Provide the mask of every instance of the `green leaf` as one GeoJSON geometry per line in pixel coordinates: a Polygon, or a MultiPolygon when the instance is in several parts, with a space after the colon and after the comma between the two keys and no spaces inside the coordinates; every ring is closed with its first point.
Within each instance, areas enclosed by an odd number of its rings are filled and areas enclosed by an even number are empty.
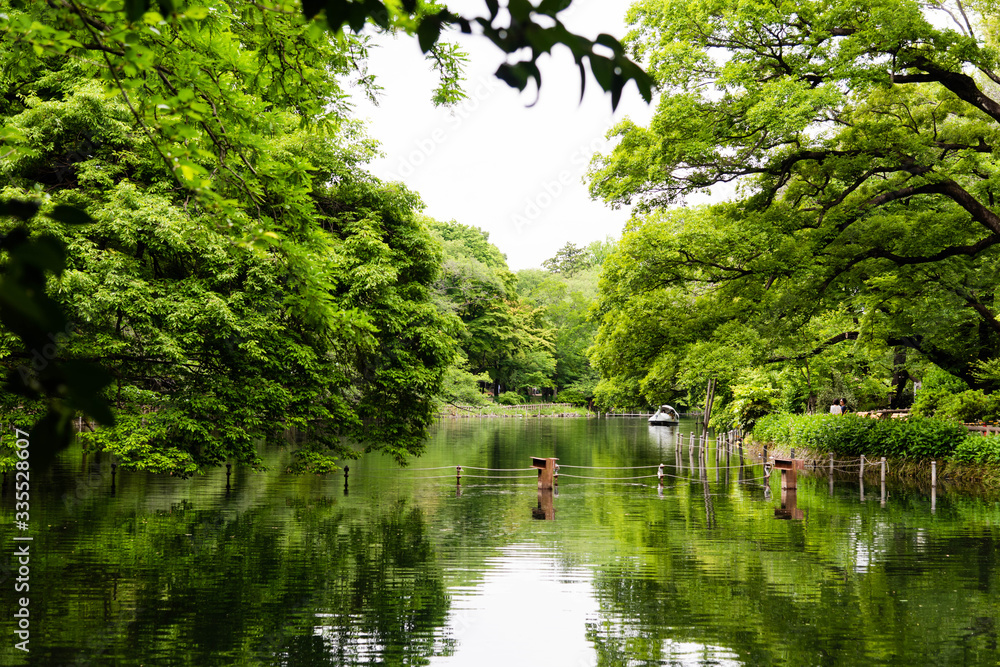
{"type": "MultiPolygon", "coordinates": [[[[391,26],[389,11],[380,0],[365,0],[365,10],[369,19],[377,25],[385,30],[389,30],[391,26]]],[[[360,27],[356,30],[360,31],[360,27]]]]}
{"type": "Polygon", "coordinates": [[[429,52],[437,42],[440,36],[442,26],[439,17],[435,15],[424,17],[418,27],[417,32],[418,39],[421,50],[425,53],[429,52]]]}
{"type": "Polygon", "coordinates": [[[614,63],[608,58],[594,54],[589,57],[592,72],[596,80],[603,90],[608,91],[612,89],[614,74],[614,63]]]}
{"type": "Polygon", "coordinates": [[[302,0],[302,12],[305,19],[313,19],[328,3],[324,0],[302,0]]]}
{"type": "Polygon", "coordinates": [[[52,219],[65,224],[78,225],[95,223],[93,218],[83,210],[74,206],[64,205],[57,205],[49,215],[52,219]]]}
{"type": "Polygon", "coordinates": [[[38,211],[40,207],[40,201],[36,200],[6,199],[8,200],[0,200],[0,216],[5,216],[14,217],[24,221],[33,217],[38,211]]]}
{"type": "Polygon", "coordinates": [[[125,0],[125,4],[126,16],[129,22],[133,23],[141,20],[143,16],[148,9],[149,5],[149,0],[125,0]]]}
{"type": "Polygon", "coordinates": [[[529,76],[524,63],[511,64],[502,63],[495,72],[495,76],[509,85],[523,91],[527,84],[529,76]]]}
{"type": "Polygon", "coordinates": [[[62,374],[68,398],[73,405],[106,426],[114,426],[115,418],[103,394],[104,388],[113,382],[113,376],[104,369],[94,364],[80,361],[66,361],[59,364],[59,370],[62,374]]]}
{"type": "Polygon", "coordinates": [[[554,16],[567,8],[571,5],[572,0],[544,0],[537,6],[536,11],[539,13],[555,17],[554,16]]]}
{"type": "Polygon", "coordinates": [[[208,9],[203,6],[188,6],[183,13],[184,17],[194,20],[202,20],[208,17],[209,13],[208,9]]]}

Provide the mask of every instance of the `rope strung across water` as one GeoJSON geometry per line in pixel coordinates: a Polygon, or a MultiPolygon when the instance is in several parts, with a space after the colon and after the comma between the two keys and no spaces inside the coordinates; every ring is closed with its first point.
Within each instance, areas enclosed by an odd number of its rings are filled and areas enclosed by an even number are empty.
{"type": "Polygon", "coordinates": [[[519,479],[523,480],[528,479],[536,479],[536,477],[530,476],[502,476],[480,475],[466,475],[462,474],[462,479],[468,478],[481,479],[519,479]]]}
{"type": "MultiPolygon", "coordinates": [[[[590,470],[595,471],[644,470],[657,469],[656,473],[634,476],[614,477],[592,476],[563,473],[564,478],[606,481],[625,481],[655,478],[663,479],[668,478],[690,483],[704,481],[701,475],[713,470],[752,470],[764,462],[749,461],[727,466],[709,465],[706,459],[699,455],[698,477],[660,472],[666,464],[657,464],[630,466],[588,466],[564,464],[556,466],[556,476],[558,480],[560,469],[590,470]]],[[[466,471],[495,472],[534,472],[538,469],[533,467],[515,468],[488,468],[484,467],[452,465],[422,468],[401,468],[398,472],[426,472],[448,470],[455,471],[451,474],[410,477],[414,481],[464,478],[469,479],[500,480],[535,480],[535,475],[486,475],[466,474],[466,471]]],[[[834,460],[834,471],[844,473],[858,472],[862,463],[859,458],[850,460],[834,460]]],[[[824,471],[830,469],[828,458],[811,461],[813,470],[824,471]]],[[[399,475],[376,473],[365,476],[378,478],[399,479],[399,475]]],[[[756,482],[763,475],[762,471],[748,479],[736,481],[743,484],[756,482]]],[[[876,469],[882,462],[866,458],[867,468],[876,469]]],[[[694,471],[696,466],[689,465],[687,469],[694,471]]],[[[686,469],[682,464],[678,469],[682,472],[686,469]]],[[[693,446],[689,451],[689,455],[693,455],[693,446]]]]}
{"type": "Polygon", "coordinates": [[[599,480],[611,480],[609,481],[625,480],[644,479],[658,476],[655,474],[630,477],[597,477],[566,474],[560,475],[560,477],[599,480]]]}
{"type": "Polygon", "coordinates": [[[657,468],[659,465],[631,466],[616,467],[600,466],[586,466],[564,465],[560,464],[558,468],[570,468],[600,470],[617,470],[636,469],[657,468]]]}

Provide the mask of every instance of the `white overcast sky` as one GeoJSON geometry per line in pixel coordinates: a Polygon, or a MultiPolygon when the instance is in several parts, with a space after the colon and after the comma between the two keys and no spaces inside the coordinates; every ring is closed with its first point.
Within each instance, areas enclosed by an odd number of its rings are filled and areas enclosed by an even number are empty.
{"type": "MultiPolygon", "coordinates": [[[[569,240],[579,245],[619,234],[630,214],[590,199],[583,177],[593,153],[606,147],[605,133],[625,115],[645,126],[653,109],[642,100],[633,83],[628,84],[617,111],[612,114],[610,98],[588,74],[586,94],[581,104],[579,72],[566,47],[557,47],[553,55],[540,61],[543,85],[537,103],[534,89],[521,94],[493,76],[504,55],[483,37],[455,34],[447,37],[459,43],[470,57],[466,70],[468,99],[451,110],[436,108],[429,101],[437,79],[413,38],[377,37],[379,48],[373,50],[369,67],[385,91],[377,108],[357,95],[356,106],[359,117],[369,119],[369,135],[381,142],[385,156],[371,164],[370,170],[381,179],[400,180],[421,195],[429,216],[484,228],[515,270],[539,266],[569,240]]],[[[571,31],[592,38],[603,32],[621,39],[626,32],[624,16],[630,3],[617,0],[576,0],[560,17],[571,31]]],[[[449,1],[451,10],[470,17],[488,14],[481,0],[449,1]]]]}

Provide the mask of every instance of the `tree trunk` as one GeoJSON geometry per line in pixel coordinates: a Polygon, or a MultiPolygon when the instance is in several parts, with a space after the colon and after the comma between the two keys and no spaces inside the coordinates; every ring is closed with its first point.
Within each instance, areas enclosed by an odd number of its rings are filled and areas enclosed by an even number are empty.
{"type": "Polygon", "coordinates": [[[890,404],[890,409],[902,409],[903,396],[909,376],[906,366],[907,357],[906,348],[902,346],[898,346],[894,348],[893,364],[892,385],[894,389],[890,404]]]}

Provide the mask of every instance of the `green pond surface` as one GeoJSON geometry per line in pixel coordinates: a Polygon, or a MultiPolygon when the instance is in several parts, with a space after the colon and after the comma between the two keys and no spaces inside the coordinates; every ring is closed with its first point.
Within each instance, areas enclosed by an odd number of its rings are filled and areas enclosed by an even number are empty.
{"type": "Polygon", "coordinates": [[[111,486],[111,460],[70,450],[49,462],[32,459],[30,528],[15,529],[13,479],[4,490],[0,528],[0,577],[5,602],[0,663],[15,665],[379,665],[491,666],[750,665],[994,665],[1000,663],[1000,506],[992,495],[969,496],[942,486],[935,492],[895,481],[860,488],[857,473],[828,477],[824,470],[799,475],[797,511],[782,506],[778,474],[764,488],[761,465],[739,468],[739,457],[708,448],[701,466],[682,423],[683,448],[676,452],[675,428],[650,427],[641,419],[535,419],[450,420],[434,426],[425,454],[404,470],[380,454],[350,462],[349,487],[342,475],[300,477],[286,474],[287,451],[268,452],[269,473],[234,470],[229,490],[224,469],[186,480],[120,471],[111,486]],[[551,497],[538,493],[530,457],[559,457],[559,489],[551,497]],[[17,537],[30,537],[30,593],[15,593],[17,537]],[[30,653],[15,650],[16,600],[29,597],[30,653]],[[665,464],[662,489],[655,478],[657,464],[665,464]],[[455,465],[464,466],[461,488],[456,485],[455,465]]]}

